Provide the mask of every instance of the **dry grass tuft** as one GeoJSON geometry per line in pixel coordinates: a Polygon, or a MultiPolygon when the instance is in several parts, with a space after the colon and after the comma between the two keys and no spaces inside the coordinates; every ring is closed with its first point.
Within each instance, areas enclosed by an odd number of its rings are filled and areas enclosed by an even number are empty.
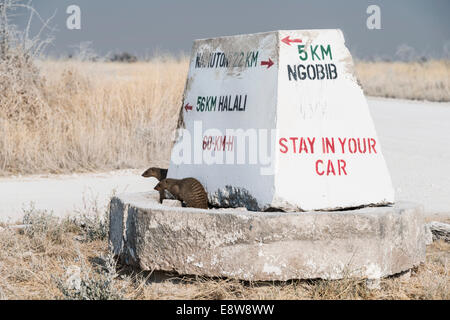
{"type": "Polygon", "coordinates": [[[450,60],[432,60],[425,62],[365,62],[361,61],[356,63],[356,71],[361,82],[366,95],[383,97],[434,101],[439,102],[446,102],[450,101],[450,60]]]}
{"type": "Polygon", "coordinates": [[[13,52],[4,59],[0,59],[0,99],[1,103],[0,115],[0,119],[4,121],[20,123],[30,127],[37,124],[46,121],[48,111],[48,107],[45,94],[45,88],[43,80],[40,76],[39,71],[29,57],[25,56],[18,52],[13,52]]]}
{"type": "MultiPolygon", "coordinates": [[[[44,172],[57,173],[143,167],[147,166],[150,162],[166,164],[170,154],[173,133],[176,123],[186,76],[187,64],[183,59],[168,58],[163,60],[132,64],[77,62],[44,62],[39,64],[42,76],[43,87],[39,102],[46,97],[36,108],[17,94],[20,90],[10,86],[16,83],[13,79],[0,79],[3,86],[8,86],[10,99],[0,99],[0,109],[9,112],[0,112],[0,174],[6,175],[18,173],[27,174],[44,172]],[[26,118],[34,121],[21,121],[26,118]],[[46,116],[37,117],[36,113],[46,116]]],[[[35,97],[30,92],[24,92],[25,97],[35,97]]]]}

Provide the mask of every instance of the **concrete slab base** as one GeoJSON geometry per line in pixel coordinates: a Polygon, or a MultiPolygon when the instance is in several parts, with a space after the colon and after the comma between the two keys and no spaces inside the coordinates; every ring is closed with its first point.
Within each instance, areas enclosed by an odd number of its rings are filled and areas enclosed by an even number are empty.
{"type": "Polygon", "coordinates": [[[427,235],[422,213],[422,206],[405,202],[385,207],[372,207],[349,211],[285,213],[279,212],[254,212],[232,209],[209,210],[168,206],[158,204],[159,195],[156,191],[146,193],[124,194],[113,197],[110,206],[110,239],[114,252],[124,263],[148,270],[174,271],[180,274],[214,277],[226,277],[252,281],[264,281],[319,278],[326,279],[340,279],[350,277],[376,279],[406,271],[424,261],[427,235]]]}

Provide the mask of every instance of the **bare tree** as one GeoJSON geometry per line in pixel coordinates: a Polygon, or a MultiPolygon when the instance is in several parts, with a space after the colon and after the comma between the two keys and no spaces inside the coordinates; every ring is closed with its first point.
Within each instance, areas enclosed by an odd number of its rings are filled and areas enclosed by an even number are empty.
{"type": "Polygon", "coordinates": [[[417,55],[414,49],[415,48],[413,48],[406,44],[402,44],[398,46],[396,51],[396,55],[401,61],[406,62],[410,62],[416,60],[417,60],[417,55]]]}
{"type": "Polygon", "coordinates": [[[79,61],[97,61],[102,59],[97,55],[95,51],[92,47],[92,41],[85,41],[75,45],[71,46],[75,51],[73,57],[75,59],[79,61]]]}
{"type": "Polygon", "coordinates": [[[21,0],[0,0],[0,49],[1,59],[7,59],[13,53],[10,51],[20,51],[26,58],[35,58],[42,54],[46,48],[54,39],[53,34],[55,29],[50,26],[51,21],[57,13],[55,12],[49,19],[43,19],[39,13],[32,7],[32,0],[26,2],[21,0]],[[29,15],[25,29],[23,31],[19,30],[17,26],[11,22],[11,18],[15,16],[16,12],[21,9],[25,10],[29,15]],[[33,35],[31,31],[32,22],[36,18],[40,23],[40,29],[33,35]]]}
{"type": "Polygon", "coordinates": [[[45,82],[34,62],[36,58],[40,56],[53,39],[52,34],[54,30],[49,25],[54,15],[45,21],[33,7],[31,1],[9,0],[0,0],[0,120],[5,119],[33,125],[46,118],[48,113],[48,105],[46,99],[45,82]],[[21,29],[14,23],[14,18],[19,14],[27,13],[26,26],[21,29]],[[33,33],[32,24],[40,26],[33,33]],[[36,20],[37,24],[32,22],[36,20]]]}
{"type": "Polygon", "coordinates": [[[6,0],[0,0],[0,38],[0,58],[4,59],[6,56],[7,51],[8,53],[9,34],[8,30],[9,30],[8,22],[7,9],[7,5],[8,5],[6,0]]]}

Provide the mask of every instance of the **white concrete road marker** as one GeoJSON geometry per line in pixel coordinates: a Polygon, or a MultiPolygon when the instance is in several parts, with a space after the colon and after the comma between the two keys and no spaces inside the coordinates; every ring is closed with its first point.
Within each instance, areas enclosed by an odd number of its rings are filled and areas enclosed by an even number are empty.
{"type": "Polygon", "coordinates": [[[340,30],[299,30],[295,31],[282,31],[199,40],[194,43],[179,124],[179,132],[173,149],[168,177],[175,178],[194,177],[203,183],[213,203],[224,206],[245,206],[251,210],[262,210],[273,207],[290,211],[347,208],[373,204],[380,205],[394,202],[394,192],[391,181],[364,95],[356,80],[353,62],[340,30]]]}

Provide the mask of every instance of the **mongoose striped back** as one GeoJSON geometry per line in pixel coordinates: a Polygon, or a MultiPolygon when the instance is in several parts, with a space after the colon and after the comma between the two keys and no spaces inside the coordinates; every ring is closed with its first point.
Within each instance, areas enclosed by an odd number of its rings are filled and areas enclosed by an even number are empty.
{"type": "Polygon", "coordinates": [[[159,191],[160,195],[160,202],[162,203],[165,198],[165,190],[169,191],[175,198],[186,203],[186,207],[190,207],[208,209],[208,202],[207,195],[202,185],[199,181],[194,178],[187,178],[179,180],[175,179],[168,178],[162,180],[155,186],[155,190],[159,191]]]}
{"type": "Polygon", "coordinates": [[[180,192],[181,196],[186,203],[187,208],[188,207],[202,208],[207,209],[208,207],[208,200],[207,195],[204,188],[200,182],[194,178],[186,178],[181,180],[180,188],[180,192]]]}

